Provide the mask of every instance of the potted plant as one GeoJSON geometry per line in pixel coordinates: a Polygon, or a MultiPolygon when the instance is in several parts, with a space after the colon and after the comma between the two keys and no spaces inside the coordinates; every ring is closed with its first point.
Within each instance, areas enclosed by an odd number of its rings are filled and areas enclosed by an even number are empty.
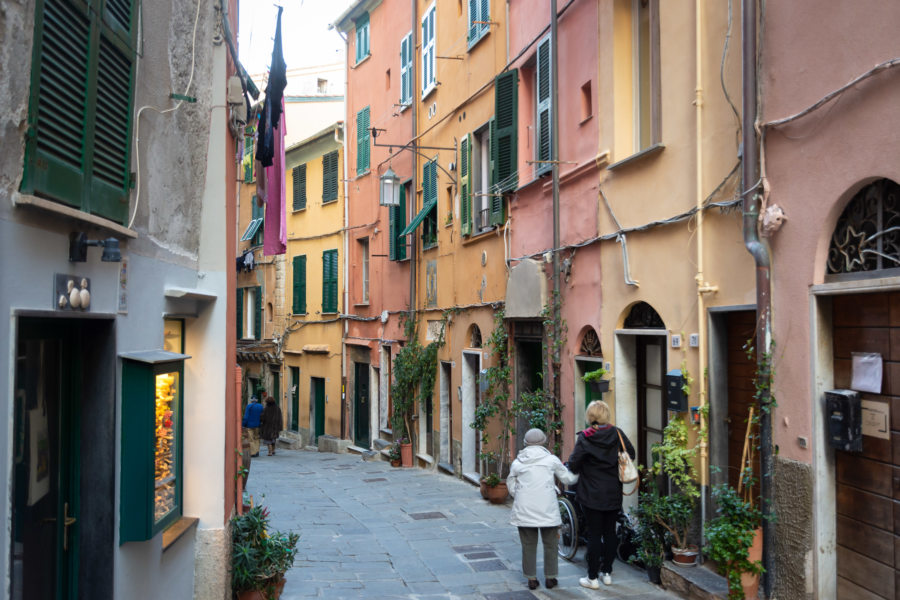
{"type": "Polygon", "coordinates": [[[398,443],[393,443],[388,449],[388,456],[391,466],[395,467],[399,467],[401,464],[401,451],[400,447],[398,443]]]}
{"type": "Polygon", "coordinates": [[[672,551],[675,563],[681,566],[694,566],[699,553],[697,545],[688,545],[688,532],[694,513],[696,502],[700,495],[694,465],[696,446],[689,446],[688,427],[684,420],[677,418],[670,421],[664,429],[662,443],[654,445],[651,451],[655,460],[649,472],[654,477],[667,477],[673,489],[671,494],[663,495],[656,490],[658,508],[656,519],[672,538],[672,551]]]}
{"type": "Polygon", "coordinates": [[[717,506],[717,516],[706,524],[707,543],[704,548],[709,558],[716,562],[720,571],[727,579],[729,588],[728,599],[734,600],[757,597],[758,576],[764,571],[761,562],[761,526],[763,517],[761,511],[751,502],[744,500],[736,490],[727,484],[720,484],[713,487],[712,496],[717,506]],[[760,548],[757,556],[751,556],[751,549],[755,544],[760,548]]]}
{"type": "Polygon", "coordinates": [[[643,473],[644,491],[640,492],[638,504],[630,510],[630,515],[635,524],[633,541],[635,545],[635,553],[629,557],[629,562],[637,566],[641,566],[646,569],[649,580],[653,583],[659,584],[662,564],[664,560],[666,531],[659,521],[662,507],[656,481],[651,472],[642,468],[643,473]]]}
{"type": "Polygon", "coordinates": [[[500,478],[500,476],[496,473],[490,473],[482,479],[486,487],[487,499],[494,504],[501,504],[505,502],[508,496],[508,489],[505,480],[500,478]]]}
{"type": "Polygon", "coordinates": [[[279,597],[285,584],[284,574],[292,565],[297,552],[298,533],[268,532],[269,513],[267,509],[257,506],[247,512],[232,519],[232,588],[239,600],[274,600],[279,597]]]}
{"type": "Polygon", "coordinates": [[[604,393],[608,391],[610,383],[608,379],[605,378],[608,373],[606,369],[601,366],[597,369],[587,372],[582,376],[582,380],[590,385],[592,392],[599,393],[604,393]]]}

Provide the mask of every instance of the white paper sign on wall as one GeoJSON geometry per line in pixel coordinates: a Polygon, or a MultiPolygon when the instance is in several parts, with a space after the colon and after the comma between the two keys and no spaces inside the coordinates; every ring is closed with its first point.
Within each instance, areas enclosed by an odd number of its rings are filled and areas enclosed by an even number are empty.
{"type": "Polygon", "coordinates": [[[884,439],[890,439],[890,408],[888,403],[868,400],[861,400],[862,434],[864,435],[884,439]]]}

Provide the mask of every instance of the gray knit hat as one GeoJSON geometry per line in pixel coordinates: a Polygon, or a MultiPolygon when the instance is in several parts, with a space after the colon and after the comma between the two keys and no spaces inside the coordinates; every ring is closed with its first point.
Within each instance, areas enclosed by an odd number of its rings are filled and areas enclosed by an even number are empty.
{"type": "Polygon", "coordinates": [[[547,439],[545,433],[541,430],[537,428],[534,428],[527,431],[524,437],[525,444],[526,446],[543,445],[546,443],[547,439]]]}

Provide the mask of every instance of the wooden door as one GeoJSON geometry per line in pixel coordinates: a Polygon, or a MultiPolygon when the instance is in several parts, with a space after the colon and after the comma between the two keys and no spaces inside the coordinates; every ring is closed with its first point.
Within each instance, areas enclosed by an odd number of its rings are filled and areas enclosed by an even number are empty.
{"type": "MultiPolygon", "coordinates": [[[[749,340],[752,344],[755,333],[756,312],[752,311],[731,311],[727,316],[727,394],[728,407],[726,421],[728,437],[728,484],[737,489],[739,482],[742,456],[750,406],[754,404],[754,394],[755,354],[748,358],[745,346],[749,340]]],[[[760,472],[759,452],[754,467],[753,477],[758,481],[760,472]]]]}
{"type": "Polygon", "coordinates": [[[838,600],[900,600],[900,461],[900,398],[893,396],[900,396],[900,294],[881,293],[838,296],[833,299],[834,384],[836,388],[850,388],[852,352],[879,352],[883,358],[882,394],[861,393],[862,399],[882,403],[882,407],[889,409],[889,440],[863,434],[863,451],[856,453],[836,451],[836,495],[838,600]]]}
{"type": "Polygon", "coordinates": [[[356,362],[355,367],[354,419],[354,440],[357,445],[364,448],[368,448],[370,444],[370,438],[369,427],[370,423],[369,406],[369,364],[356,362]]]}
{"type": "Polygon", "coordinates": [[[313,425],[313,445],[317,445],[317,438],[325,433],[325,382],[324,378],[312,377],[311,379],[313,400],[309,403],[312,409],[313,418],[310,420],[313,425]]]}
{"type": "Polygon", "coordinates": [[[667,416],[665,396],[665,336],[637,335],[637,395],[638,417],[638,446],[636,450],[638,463],[644,465],[652,465],[651,446],[662,442],[664,428],[667,423],[667,416]]]}
{"type": "Polygon", "coordinates": [[[299,431],[299,378],[299,367],[289,367],[291,378],[291,416],[290,427],[292,431],[299,431]]]}

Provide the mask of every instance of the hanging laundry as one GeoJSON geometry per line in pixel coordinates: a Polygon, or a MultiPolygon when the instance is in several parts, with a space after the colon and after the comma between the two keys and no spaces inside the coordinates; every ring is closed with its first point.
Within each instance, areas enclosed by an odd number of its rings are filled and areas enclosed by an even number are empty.
{"type": "Polygon", "coordinates": [[[285,174],[285,156],[284,137],[286,133],[286,127],[282,111],[280,126],[275,129],[273,145],[274,149],[273,164],[265,169],[265,175],[267,187],[266,193],[267,199],[265,213],[263,243],[264,255],[268,256],[286,253],[285,174]]]}
{"type": "Polygon", "coordinates": [[[275,152],[275,132],[282,120],[283,104],[283,93],[287,83],[286,74],[286,66],[283,55],[281,29],[281,16],[283,8],[279,6],[276,26],[276,30],[268,81],[266,89],[264,106],[259,120],[257,152],[256,157],[265,168],[272,165],[275,152]]]}

